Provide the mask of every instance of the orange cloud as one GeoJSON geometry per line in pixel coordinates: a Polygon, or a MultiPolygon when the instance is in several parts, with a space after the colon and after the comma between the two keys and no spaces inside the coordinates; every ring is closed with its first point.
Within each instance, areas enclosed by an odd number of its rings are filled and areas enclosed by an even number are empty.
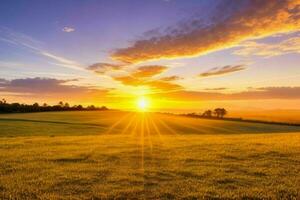
{"type": "Polygon", "coordinates": [[[133,71],[132,76],[137,77],[143,78],[150,77],[160,74],[166,70],[167,68],[166,66],[152,65],[150,66],[143,66],[139,68],[134,72],[133,71]]]}
{"type": "Polygon", "coordinates": [[[175,83],[171,83],[169,82],[174,81],[180,79],[178,76],[174,76],[166,77],[159,79],[152,79],[153,76],[160,74],[165,71],[168,68],[164,66],[144,66],[140,67],[135,71],[128,75],[124,76],[113,77],[113,79],[120,82],[125,85],[136,86],[147,86],[153,89],[156,89],[165,91],[169,91],[173,90],[184,89],[179,85],[175,83]]]}
{"type": "Polygon", "coordinates": [[[236,65],[234,66],[229,65],[222,67],[218,68],[218,67],[210,69],[209,71],[199,74],[199,76],[204,77],[213,76],[217,76],[226,74],[235,72],[243,70],[244,70],[247,68],[243,65],[236,65]]]}
{"type": "Polygon", "coordinates": [[[177,76],[167,76],[169,77],[164,77],[159,80],[166,81],[174,81],[182,79],[181,77],[177,76]]]}
{"type": "Polygon", "coordinates": [[[124,66],[125,65],[119,64],[102,63],[95,63],[95,64],[88,66],[87,69],[94,72],[98,74],[105,74],[106,72],[113,71],[121,70],[124,66]]]}
{"type": "Polygon", "coordinates": [[[153,80],[155,81],[150,81],[145,83],[145,85],[149,86],[155,89],[166,91],[178,90],[182,90],[184,88],[180,85],[175,83],[172,83],[164,81],[158,80],[153,80]]]}
{"type": "Polygon", "coordinates": [[[268,57],[277,56],[290,53],[300,53],[300,37],[294,37],[287,39],[280,42],[276,44],[272,44],[260,43],[253,41],[248,41],[243,43],[241,48],[233,52],[237,55],[248,56],[254,55],[257,56],[268,57]]]}
{"type": "Polygon", "coordinates": [[[190,91],[182,90],[173,92],[154,94],[161,98],[167,98],[172,100],[181,101],[191,101],[214,100],[248,100],[271,99],[300,99],[300,87],[266,87],[262,88],[256,88],[249,90],[241,92],[233,93],[227,94],[229,93],[212,92],[194,91],[190,91]]]}
{"type": "Polygon", "coordinates": [[[188,57],[202,55],[214,51],[235,46],[246,40],[261,37],[269,36],[278,33],[284,33],[292,31],[299,30],[300,26],[300,0],[260,0],[247,0],[243,1],[227,0],[223,0],[217,8],[216,13],[222,13],[222,16],[215,15],[209,24],[201,23],[201,18],[197,19],[192,19],[180,24],[176,27],[162,34],[158,34],[151,37],[135,41],[132,45],[126,48],[116,49],[111,56],[113,59],[128,63],[136,63],[159,59],[172,59],[182,57],[188,57]]]}
{"type": "Polygon", "coordinates": [[[143,85],[144,83],[144,81],[138,78],[136,78],[132,76],[121,76],[117,77],[113,77],[113,79],[120,82],[125,85],[136,86],[143,85]]]}

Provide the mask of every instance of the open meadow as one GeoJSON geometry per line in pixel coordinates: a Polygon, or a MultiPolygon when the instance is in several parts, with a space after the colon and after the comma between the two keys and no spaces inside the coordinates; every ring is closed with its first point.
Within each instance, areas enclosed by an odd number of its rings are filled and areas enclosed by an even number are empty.
{"type": "Polygon", "coordinates": [[[162,114],[112,111],[89,111],[84,112],[58,112],[19,114],[0,114],[0,199],[300,199],[300,127],[271,124],[265,124],[189,118],[162,114]]]}

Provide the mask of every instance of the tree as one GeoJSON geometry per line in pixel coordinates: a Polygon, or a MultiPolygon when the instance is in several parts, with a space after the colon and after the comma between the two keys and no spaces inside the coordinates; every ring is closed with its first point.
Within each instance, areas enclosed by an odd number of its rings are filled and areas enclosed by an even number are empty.
{"type": "Polygon", "coordinates": [[[65,104],[61,101],[57,104],[61,107],[65,106],[63,105],[65,104]]]}
{"type": "Polygon", "coordinates": [[[6,99],[3,98],[0,102],[0,104],[6,104],[7,103],[6,99]]]}
{"type": "Polygon", "coordinates": [[[211,110],[207,110],[201,115],[204,117],[212,117],[212,111],[211,110]]]}
{"type": "Polygon", "coordinates": [[[66,102],[64,105],[65,108],[69,108],[70,107],[69,103],[66,102]]]}
{"type": "Polygon", "coordinates": [[[227,114],[227,111],[223,108],[217,108],[215,109],[214,110],[214,114],[217,116],[215,117],[222,118],[227,114]]]}

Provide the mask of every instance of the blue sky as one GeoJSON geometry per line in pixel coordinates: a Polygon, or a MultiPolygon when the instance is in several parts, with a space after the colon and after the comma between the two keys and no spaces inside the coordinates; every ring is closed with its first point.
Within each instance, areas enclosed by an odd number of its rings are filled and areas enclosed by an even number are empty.
{"type": "MultiPolygon", "coordinates": [[[[193,0],[182,1],[178,0],[156,0],[152,1],[130,0],[122,0],[102,1],[98,0],[76,1],[67,0],[63,1],[21,1],[14,0],[0,2],[0,78],[8,82],[18,79],[25,81],[37,78],[40,82],[56,78],[58,85],[66,85],[84,88],[88,91],[99,90],[99,95],[106,90],[105,97],[100,96],[100,100],[87,100],[86,104],[115,96],[130,98],[134,95],[148,95],[178,92],[198,92],[202,98],[196,97],[195,101],[204,100],[212,91],[217,95],[232,95],[232,100],[240,99],[243,93],[260,92],[264,88],[263,98],[274,99],[295,100],[295,94],[282,96],[274,92],[274,88],[280,91],[285,90],[289,93],[300,91],[300,48],[299,17],[297,17],[297,3],[286,0],[282,1],[255,2],[244,0],[238,2],[230,0],[219,1],[193,0]],[[152,66],[164,66],[163,71],[152,66]],[[58,80],[68,80],[63,83],[58,80]],[[141,78],[135,75],[142,74],[141,78]]],[[[3,84],[0,94],[9,99],[27,102],[47,100],[47,98],[39,99],[37,93],[20,90],[10,85],[3,84]]],[[[64,100],[73,100],[74,93],[64,95],[64,100]]],[[[178,99],[187,94],[180,94],[178,99]]]]}

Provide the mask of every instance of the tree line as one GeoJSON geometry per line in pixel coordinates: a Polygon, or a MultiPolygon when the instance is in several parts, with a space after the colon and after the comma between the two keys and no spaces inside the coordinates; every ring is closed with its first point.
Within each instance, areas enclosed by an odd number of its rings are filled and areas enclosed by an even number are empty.
{"type": "Polygon", "coordinates": [[[3,100],[0,100],[0,113],[19,113],[36,112],[40,112],[59,111],[93,111],[100,110],[105,111],[103,110],[108,110],[108,108],[104,106],[98,107],[92,105],[85,107],[81,105],[76,105],[70,106],[70,104],[69,103],[60,101],[57,105],[52,105],[52,106],[45,103],[41,105],[40,106],[37,102],[31,105],[27,104],[13,103],[8,103],[5,99],[1,99],[3,100]]]}
{"type": "Polygon", "coordinates": [[[213,110],[208,110],[204,111],[202,114],[190,113],[185,115],[192,117],[196,117],[213,118],[224,118],[224,116],[228,114],[227,110],[223,108],[216,108],[213,110]]]}

